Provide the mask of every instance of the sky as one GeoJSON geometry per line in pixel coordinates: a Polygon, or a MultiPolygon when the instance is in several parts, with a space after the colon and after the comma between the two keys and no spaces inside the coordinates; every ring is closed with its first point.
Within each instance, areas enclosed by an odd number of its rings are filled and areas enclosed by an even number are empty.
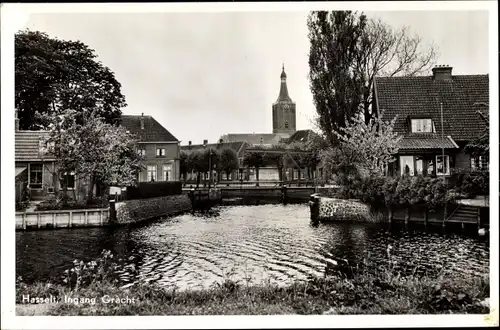
{"type": "MultiPolygon", "coordinates": [[[[315,112],[308,79],[308,58],[309,46],[306,11],[274,12],[178,13],[81,13],[31,14],[25,28],[46,32],[49,36],[67,40],[80,40],[96,51],[99,60],[113,71],[121,84],[128,106],[122,109],[123,114],[139,115],[143,113],[154,117],[185,145],[190,141],[201,144],[204,139],[214,142],[226,133],[272,133],[272,104],[278,96],[282,63],[288,76],[288,91],[297,108],[297,129],[313,128],[315,112]]],[[[406,26],[420,36],[424,45],[434,43],[439,51],[438,64],[452,65],[454,74],[488,74],[488,11],[364,11],[369,18],[379,18],[395,28],[406,26]]]]}

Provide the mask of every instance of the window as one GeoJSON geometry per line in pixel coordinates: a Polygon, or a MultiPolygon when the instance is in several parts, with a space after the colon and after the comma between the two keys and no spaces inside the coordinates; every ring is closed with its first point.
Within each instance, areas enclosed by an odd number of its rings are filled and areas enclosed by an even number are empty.
{"type": "Polygon", "coordinates": [[[147,181],[156,181],[157,179],[157,170],[156,165],[148,165],[147,168],[147,181]]]}
{"type": "Polygon", "coordinates": [[[288,129],[289,126],[288,121],[285,121],[285,129],[288,129]]]}
{"type": "Polygon", "coordinates": [[[38,189],[42,188],[43,168],[42,164],[30,164],[29,167],[29,182],[30,188],[33,188],[38,189]]]}
{"type": "Polygon", "coordinates": [[[416,156],[415,159],[415,165],[416,175],[423,175],[423,164],[424,162],[422,157],[418,156],[416,156]]]}
{"type": "Polygon", "coordinates": [[[163,167],[163,180],[166,181],[172,181],[172,165],[170,164],[164,164],[163,167]]]}
{"type": "Polygon", "coordinates": [[[434,160],[430,159],[429,161],[428,159],[427,168],[427,174],[429,175],[433,175],[434,173],[434,160]]]}
{"type": "Polygon", "coordinates": [[[401,175],[408,175],[413,176],[414,174],[414,160],[413,156],[400,156],[400,161],[401,175]]]}
{"type": "Polygon", "coordinates": [[[471,160],[471,170],[488,170],[489,168],[489,157],[486,155],[482,156],[471,157],[470,162],[471,160]]]}
{"type": "Polygon", "coordinates": [[[139,156],[144,157],[146,156],[146,150],[144,149],[138,149],[138,151],[137,151],[139,155],[139,156]]]}
{"type": "Polygon", "coordinates": [[[411,128],[413,133],[430,133],[435,132],[435,129],[433,123],[431,119],[412,119],[411,122],[411,128]]]}
{"type": "Polygon", "coordinates": [[[60,181],[61,179],[61,185],[65,185],[68,189],[74,189],[75,187],[75,172],[71,171],[73,172],[67,172],[62,175],[60,181]]]}
{"type": "Polygon", "coordinates": [[[165,148],[157,148],[156,151],[156,155],[157,157],[161,157],[166,156],[165,152],[165,148]]]}
{"type": "Polygon", "coordinates": [[[436,174],[439,175],[448,175],[450,174],[449,161],[449,157],[450,156],[446,155],[444,157],[444,163],[443,160],[443,156],[436,156],[436,174]]]}

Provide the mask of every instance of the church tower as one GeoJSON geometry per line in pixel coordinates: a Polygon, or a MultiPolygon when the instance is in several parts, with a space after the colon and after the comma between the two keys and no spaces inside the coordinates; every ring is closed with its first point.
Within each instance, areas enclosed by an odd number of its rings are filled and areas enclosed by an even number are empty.
{"type": "Polygon", "coordinates": [[[281,134],[291,136],[296,130],[296,105],[291,99],[288,94],[286,79],[287,77],[283,66],[281,76],[281,83],[279,95],[277,101],[272,105],[273,119],[273,134],[281,134]]]}

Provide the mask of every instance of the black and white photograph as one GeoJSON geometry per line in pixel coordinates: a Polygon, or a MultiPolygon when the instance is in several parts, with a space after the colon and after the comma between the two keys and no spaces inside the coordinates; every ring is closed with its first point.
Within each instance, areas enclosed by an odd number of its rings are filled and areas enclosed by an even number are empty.
{"type": "Polygon", "coordinates": [[[154,327],[271,327],[498,326],[498,3],[493,1],[410,2],[160,3],[2,4],[2,195],[2,329],[154,327]],[[184,321],[169,321],[171,316],[190,316],[184,321]],[[98,316],[137,316],[133,318],[102,318],[98,316]]]}

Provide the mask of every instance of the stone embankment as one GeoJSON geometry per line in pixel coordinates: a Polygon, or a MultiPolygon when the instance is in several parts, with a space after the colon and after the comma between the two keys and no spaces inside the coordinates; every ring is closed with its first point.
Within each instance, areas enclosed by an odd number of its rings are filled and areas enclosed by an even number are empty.
{"type": "Polygon", "coordinates": [[[372,217],[369,205],[365,204],[358,200],[350,200],[317,196],[312,194],[310,203],[312,220],[317,221],[326,221],[330,220],[339,221],[369,221],[372,217]]]}
{"type": "Polygon", "coordinates": [[[135,223],[156,218],[178,214],[184,212],[190,211],[192,207],[191,201],[187,195],[183,194],[179,195],[175,195],[145,199],[132,200],[115,203],[116,219],[113,221],[117,224],[122,224],[135,223]]]}

